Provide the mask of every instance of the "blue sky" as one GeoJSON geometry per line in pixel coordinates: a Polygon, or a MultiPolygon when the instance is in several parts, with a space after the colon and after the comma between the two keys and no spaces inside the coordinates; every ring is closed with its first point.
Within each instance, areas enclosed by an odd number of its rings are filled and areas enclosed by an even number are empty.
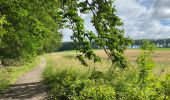
{"type": "MultiPolygon", "coordinates": [[[[166,38],[170,38],[170,0],[116,0],[115,4],[117,11],[118,16],[123,20],[124,24],[123,28],[125,29],[125,35],[127,38],[127,36],[133,39],[153,39],[166,38]]],[[[85,28],[89,30],[95,31],[95,29],[91,26],[90,22],[91,14],[86,14],[88,15],[82,15],[82,19],[83,17],[85,21],[85,28]]],[[[71,41],[70,38],[70,37],[72,33],[70,30],[66,29],[64,31],[63,29],[64,39],[63,41],[71,41]]]]}

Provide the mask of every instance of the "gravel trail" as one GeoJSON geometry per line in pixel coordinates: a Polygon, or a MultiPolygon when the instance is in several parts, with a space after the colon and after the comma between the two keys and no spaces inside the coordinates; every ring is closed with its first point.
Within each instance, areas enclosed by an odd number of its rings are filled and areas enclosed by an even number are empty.
{"type": "Polygon", "coordinates": [[[26,73],[19,78],[15,83],[15,84],[10,87],[12,88],[10,88],[4,92],[4,93],[0,95],[0,100],[46,100],[47,98],[47,86],[44,85],[42,81],[42,73],[44,70],[46,65],[46,61],[45,58],[42,58],[40,65],[31,71],[27,73],[26,73]]]}

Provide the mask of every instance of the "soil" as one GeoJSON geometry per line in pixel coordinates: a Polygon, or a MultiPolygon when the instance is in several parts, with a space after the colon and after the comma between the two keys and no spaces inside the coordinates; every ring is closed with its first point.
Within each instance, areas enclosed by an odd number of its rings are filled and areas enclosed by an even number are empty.
{"type": "Polygon", "coordinates": [[[19,78],[15,83],[14,85],[13,85],[8,89],[1,95],[0,96],[0,100],[46,100],[47,98],[47,86],[43,84],[42,75],[42,73],[45,68],[46,64],[46,61],[43,57],[40,64],[40,65],[31,71],[27,73],[26,73],[19,78]]]}

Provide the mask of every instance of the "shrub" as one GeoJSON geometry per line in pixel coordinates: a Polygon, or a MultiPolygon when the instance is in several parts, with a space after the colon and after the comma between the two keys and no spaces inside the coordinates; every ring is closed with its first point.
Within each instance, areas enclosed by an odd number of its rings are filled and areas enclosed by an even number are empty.
{"type": "MultiPolygon", "coordinates": [[[[49,98],[51,99],[68,100],[72,100],[79,99],[77,100],[86,99],[91,99],[89,98],[96,100],[109,100],[110,98],[114,98],[115,94],[114,88],[110,86],[104,85],[104,83],[97,82],[89,77],[87,77],[81,78],[82,74],[76,72],[75,70],[71,69],[65,69],[56,73],[54,73],[48,76],[48,78],[46,77],[48,81],[46,82],[49,84],[51,92],[50,90],[49,94],[50,92],[49,98]]],[[[94,73],[90,75],[94,76],[92,75],[97,76],[98,74],[98,73],[94,73]]],[[[54,72],[50,68],[49,71],[54,72]]]]}
{"type": "Polygon", "coordinates": [[[115,91],[113,87],[106,85],[97,85],[93,86],[85,87],[80,93],[80,95],[77,100],[85,100],[89,99],[96,100],[114,100],[115,98],[115,91]]]}

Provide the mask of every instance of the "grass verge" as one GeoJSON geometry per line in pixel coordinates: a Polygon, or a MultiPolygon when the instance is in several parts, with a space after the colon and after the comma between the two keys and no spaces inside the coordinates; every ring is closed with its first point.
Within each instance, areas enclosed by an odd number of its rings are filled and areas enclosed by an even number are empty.
{"type": "Polygon", "coordinates": [[[4,67],[0,67],[0,92],[4,91],[6,89],[11,85],[14,84],[17,79],[23,74],[31,70],[36,67],[37,67],[40,62],[40,57],[38,57],[31,63],[29,63],[25,65],[21,66],[12,66],[4,67]]]}

